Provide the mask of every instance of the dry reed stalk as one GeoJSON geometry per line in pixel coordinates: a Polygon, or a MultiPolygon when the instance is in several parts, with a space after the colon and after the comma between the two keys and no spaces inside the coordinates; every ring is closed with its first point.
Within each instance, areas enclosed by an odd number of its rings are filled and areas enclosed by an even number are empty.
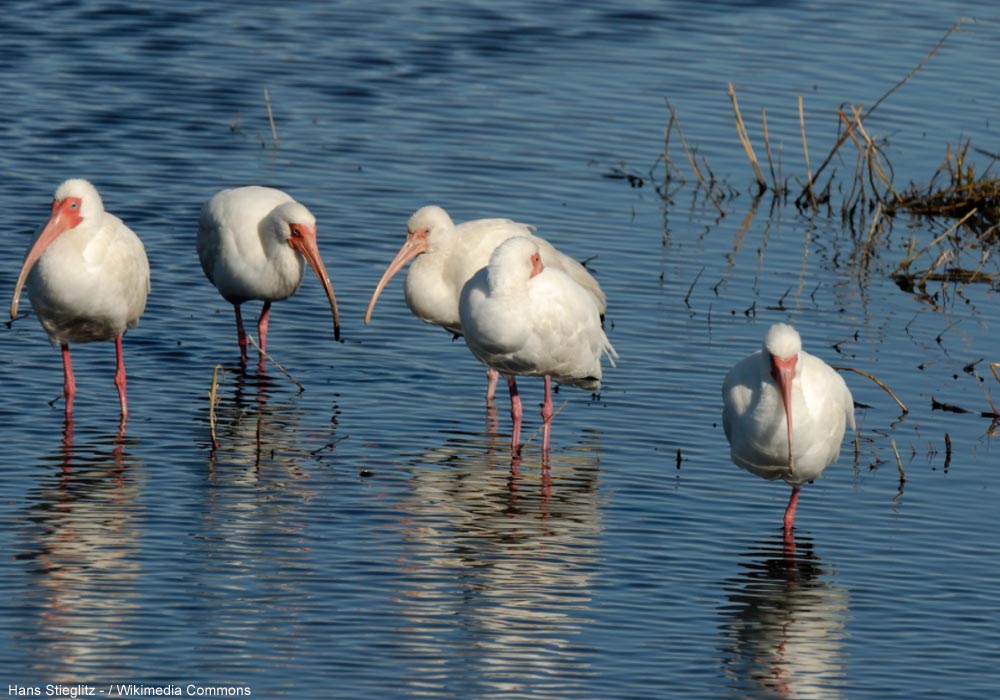
{"type": "Polygon", "coordinates": [[[897,404],[905,414],[909,412],[906,406],[895,394],[888,386],[871,374],[863,370],[851,367],[841,366],[832,366],[833,369],[839,371],[852,371],[871,380],[891,396],[891,397],[897,404]]]}
{"type": "MultiPolygon", "coordinates": [[[[956,289],[956,294],[960,293],[970,284],[977,281],[984,266],[990,256],[990,252],[988,248],[981,249],[981,257],[980,262],[974,270],[969,274],[967,279],[956,289]]],[[[982,277],[986,280],[990,279],[990,275],[985,275],[982,277]]]]}
{"type": "Polygon", "coordinates": [[[907,481],[907,479],[902,465],[900,456],[894,439],[891,438],[890,441],[893,452],[894,453],[900,478],[900,483],[901,485],[907,481]]]}
{"type": "Polygon", "coordinates": [[[682,184],[686,184],[687,180],[680,169],[673,162],[670,156],[669,150],[671,134],[675,127],[679,128],[679,121],[677,118],[675,110],[666,98],[664,98],[667,107],[670,113],[670,119],[664,135],[664,151],[661,157],[665,165],[664,184],[664,191],[667,191],[672,176],[671,171],[677,175],[682,180],[682,184]]]}
{"type": "MultiPolygon", "coordinates": [[[[933,273],[941,266],[945,264],[952,259],[952,253],[948,250],[942,250],[935,259],[932,264],[913,285],[923,293],[926,283],[933,273]]],[[[941,279],[942,282],[948,281],[945,279],[941,279]]],[[[946,286],[942,283],[942,287],[946,286]]]]}
{"type": "MultiPolygon", "coordinates": [[[[864,122],[880,105],[886,99],[903,85],[916,73],[935,55],[945,42],[963,23],[976,20],[968,18],[960,18],[944,35],[908,74],[881,96],[875,102],[859,119],[864,122]]],[[[823,171],[829,164],[847,137],[845,133],[835,144],[825,159],[817,169],[815,175],[817,179],[823,171]]],[[[807,189],[805,187],[799,197],[806,193],[807,189]]]]}
{"type": "Polygon", "coordinates": [[[893,187],[891,177],[886,173],[879,156],[880,152],[878,147],[863,126],[860,115],[861,107],[856,108],[852,106],[854,113],[854,121],[857,131],[864,139],[867,147],[865,152],[869,169],[869,173],[874,173],[878,175],[896,200],[898,206],[903,201],[893,187]]]}
{"type": "MultiPolygon", "coordinates": [[[[1000,418],[1000,414],[990,395],[978,380],[977,376],[977,382],[983,392],[985,397],[991,408],[994,420],[1000,418]]],[[[1000,374],[997,369],[1000,365],[1000,362],[991,362],[989,366],[997,381],[1000,382],[1000,374]]]]}
{"type": "Polygon", "coordinates": [[[765,108],[761,108],[761,114],[764,143],[769,166],[770,173],[773,183],[773,188],[776,193],[780,192],[779,181],[776,175],[771,151],[767,121],[765,108]]]}
{"type": "Polygon", "coordinates": [[[920,70],[938,51],[952,34],[959,29],[961,25],[967,22],[975,22],[975,18],[959,18],[914,68],[909,71],[906,75],[876,101],[868,111],[864,114],[863,119],[866,119],[881,103],[902,86],[920,70]]]}
{"type": "Polygon", "coordinates": [[[693,170],[700,185],[707,190],[710,190],[698,166],[696,161],[687,146],[679,120],[676,116],[675,110],[666,98],[665,99],[667,106],[671,113],[671,121],[676,127],[679,139],[680,139],[682,148],[693,170]]]}
{"type": "Polygon", "coordinates": [[[868,233],[866,240],[862,249],[861,266],[866,266],[869,256],[869,252],[872,248],[876,227],[880,219],[883,215],[883,207],[881,202],[877,202],[876,208],[868,233]]]}
{"type": "Polygon", "coordinates": [[[809,194],[812,207],[814,211],[818,208],[813,186],[813,177],[811,171],[804,119],[803,98],[799,94],[798,99],[799,120],[802,139],[807,175],[807,189],[809,194]]]}
{"type": "Polygon", "coordinates": [[[217,364],[213,369],[212,380],[209,399],[210,399],[209,413],[210,423],[210,430],[213,450],[217,450],[219,446],[217,439],[216,426],[216,409],[217,399],[218,376],[221,370],[224,374],[224,369],[221,364],[217,364]]]}
{"type": "Polygon", "coordinates": [[[271,362],[293,383],[298,387],[300,392],[304,391],[305,387],[299,382],[279,363],[265,351],[261,348],[253,336],[249,334],[246,335],[252,343],[265,358],[271,362]]]}
{"type": "MultiPolygon", "coordinates": [[[[520,447],[522,448],[530,443],[538,433],[544,426],[543,424],[537,427],[525,441],[521,443],[520,447]]],[[[570,399],[565,399],[559,407],[554,412],[549,421],[550,424],[563,409],[570,399]]]]}
{"type": "Polygon", "coordinates": [[[737,132],[741,142],[754,171],[756,181],[761,192],[762,192],[768,187],[761,170],[742,118],[734,88],[733,83],[729,81],[728,86],[728,93],[734,110],[737,132]]]}
{"type": "Polygon", "coordinates": [[[268,88],[265,87],[263,91],[272,135],[273,145],[274,148],[278,148],[279,145],[275,122],[271,105],[269,98],[269,93],[268,88]]]}

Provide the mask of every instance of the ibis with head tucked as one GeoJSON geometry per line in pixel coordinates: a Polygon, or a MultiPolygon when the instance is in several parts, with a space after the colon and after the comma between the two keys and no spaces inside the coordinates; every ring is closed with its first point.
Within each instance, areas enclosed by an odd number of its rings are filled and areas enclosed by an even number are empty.
{"type": "MultiPolygon", "coordinates": [[[[371,297],[365,316],[365,324],[369,323],[376,301],[392,277],[412,261],[406,275],[404,288],[405,302],[415,317],[427,323],[439,326],[456,336],[463,334],[459,310],[459,300],[463,287],[475,273],[487,265],[491,255],[498,245],[512,237],[523,237],[535,242],[545,267],[561,270],[585,290],[603,317],[606,306],[606,298],[599,284],[585,266],[560,251],[547,241],[533,234],[534,227],[508,219],[496,218],[470,220],[457,225],[443,208],[431,205],[417,210],[408,221],[406,240],[381,277],[371,297]]],[[[488,369],[487,402],[492,400],[497,380],[496,371],[488,369]]]]}
{"type": "Polygon", "coordinates": [[[459,305],[461,325],[468,347],[481,362],[506,377],[511,398],[512,434],[512,453],[517,454],[520,448],[520,431],[523,412],[515,377],[520,376],[544,377],[544,400],[542,406],[543,456],[549,452],[551,420],[553,415],[551,383],[568,384],[593,392],[600,391],[602,375],[602,356],[607,356],[612,366],[617,355],[602,327],[600,310],[591,292],[562,270],[544,265],[540,244],[528,237],[513,237],[501,243],[490,256],[488,265],[475,274],[464,286],[459,305]]]}

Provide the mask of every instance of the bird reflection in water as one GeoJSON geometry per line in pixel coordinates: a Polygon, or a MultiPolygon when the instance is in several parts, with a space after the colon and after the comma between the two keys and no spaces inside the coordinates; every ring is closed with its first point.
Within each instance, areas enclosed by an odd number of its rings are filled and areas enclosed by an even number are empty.
{"type": "Polygon", "coordinates": [[[786,536],[779,540],[759,543],[746,553],[742,574],[725,585],[728,602],[721,607],[723,644],[723,669],[732,686],[742,693],[749,693],[756,697],[795,698],[839,698],[843,696],[846,677],[845,628],[849,607],[848,591],[837,584],[832,568],[823,566],[809,539],[786,536]]]}
{"type": "Polygon", "coordinates": [[[211,450],[208,466],[210,473],[223,464],[250,470],[245,473],[252,479],[258,478],[260,467],[269,464],[285,472],[289,478],[305,478],[303,463],[327,449],[332,449],[337,442],[329,436],[322,436],[327,442],[317,449],[306,449],[302,428],[303,414],[298,393],[280,401],[273,400],[271,396],[283,393],[283,378],[270,375],[262,369],[256,373],[245,371],[229,373],[220,385],[216,408],[216,426],[219,448],[211,450]]]}
{"type": "Polygon", "coordinates": [[[136,656],[130,652],[139,605],[138,595],[141,508],[138,497],[142,486],[137,475],[143,465],[130,451],[136,443],[127,441],[122,432],[75,435],[73,421],[67,419],[60,445],[42,461],[47,470],[27,496],[28,506],[21,533],[25,543],[14,558],[24,563],[24,571],[35,578],[34,584],[21,587],[26,591],[22,611],[25,643],[34,646],[29,657],[36,660],[33,671],[47,678],[90,678],[95,668],[110,675],[127,671],[136,656]]]}
{"type": "Polygon", "coordinates": [[[600,566],[599,542],[601,526],[598,493],[600,433],[586,432],[578,445],[551,455],[549,463],[534,463],[534,451],[512,458],[504,440],[489,430],[485,434],[451,437],[440,448],[419,456],[410,466],[411,496],[400,505],[406,549],[401,561],[407,584],[398,599],[402,621],[399,632],[409,670],[402,680],[411,689],[434,693],[433,689],[460,687],[477,697],[523,692],[573,694],[588,686],[591,666],[586,647],[575,639],[589,622],[593,580],[600,566]]]}
{"type": "Polygon", "coordinates": [[[197,572],[200,594],[198,607],[184,607],[185,624],[205,646],[217,644],[227,649],[227,667],[243,677],[255,671],[261,657],[276,667],[292,668],[301,662],[303,630],[310,612],[301,602],[309,597],[302,592],[315,568],[308,531],[315,522],[310,509],[316,493],[309,471],[318,458],[307,446],[316,436],[306,432],[300,394],[288,395],[283,378],[245,370],[228,374],[220,389],[217,408],[219,448],[210,453],[194,517],[188,527],[194,532],[190,546],[192,558],[209,564],[197,572]]]}

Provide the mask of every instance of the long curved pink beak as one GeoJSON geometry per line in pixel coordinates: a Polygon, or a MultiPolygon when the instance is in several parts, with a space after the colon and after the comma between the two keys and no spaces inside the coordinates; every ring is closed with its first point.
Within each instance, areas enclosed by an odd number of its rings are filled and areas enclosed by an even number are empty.
{"type": "Polygon", "coordinates": [[[797,355],[787,358],[779,358],[771,355],[771,374],[777,383],[781,393],[786,415],[788,446],[788,466],[790,474],[794,474],[794,459],[792,438],[793,432],[792,405],[792,385],[795,375],[795,369],[798,357],[797,355]]]}
{"type": "Polygon", "coordinates": [[[376,287],[371,298],[365,314],[364,323],[368,324],[374,307],[379,296],[391,278],[410,261],[426,251],[428,247],[428,229],[424,228],[412,232],[408,232],[406,240],[383,274],[376,287]]]}
{"type": "Polygon", "coordinates": [[[315,227],[308,227],[302,226],[302,236],[292,237],[289,242],[292,246],[305,257],[323,286],[329,301],[333,319],[335,340],[340,341],[340,332],[339,313],[333,288],[319,252],[315,227]]]}
{"type": "Polygon", "coordinates": [[[59,235],[79,225],[83,219],[79,212],[80,202],[79,198],[67,198],[62,201],[54,200],[52,204],[52,212],[49,220],[34,244],[27,252],[15,286],[9,314],[12,320],[16,317],[19,304],[19,300],[23,286],[32,269],[39,259],[59,235]]]}

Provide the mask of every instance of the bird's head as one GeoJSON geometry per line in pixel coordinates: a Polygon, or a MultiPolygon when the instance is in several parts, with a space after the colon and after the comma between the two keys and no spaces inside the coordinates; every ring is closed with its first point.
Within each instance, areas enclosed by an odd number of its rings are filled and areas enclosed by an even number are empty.
{"type": "Polygon", "coordinates": [[[408,219],[406,239],[382,275],[369,301],[364,320],[365,324],[369,323],[376,301],[391,278],[410,262],[425,252],[432,251],[438,248],[454,229],[454,224],[447,212],[439,206],[429,205],[418,210],[408,219]]]}
{"type": "Polygon", "coordinates": [[[779,323],[773,325],[766,334],[763,345],[770,364],[770,374],[777,386],[781,395],[786,417],[789,457],[789,471],[794,474],[794,464],[792,442],[793,427],[792,406],[792,392],[793,384],[801,370],[799,359],[802,348],[800,334],[788,324],[779,323]]]}
{"type": "Polygon", "coordinates": [[[82,179],[71,179],[63,182],[55,191],[49,220],[40,230],[34,242],[27,252],[16,283],[10,311],[11,319],[16,317],[22,288],[33,267],[45,252],[62,234],[80,227],[85,221],[90,222],[99,221],[104,210],[102,200],[96,189],[89,181],[82,179]]]}
{"type": "Polygon", "coordinates": [[[339,313],[331,281],[324,265],[318,248],[316,219],[304,205],[294,201],[289,201],[278,206],[268,218],[274,225],[274,231],[280,241],[285,243],[305,258],[323,286],[329,302],[333,319],[335,340],[340,340],[339,313]]]}
{"type": "Polygon", "coordinates": [[[501,291],[523,287],[529,280],[542,272],[544,268],[537,244],[527,237],[512,237],[500,244],[491,255],[488,267],[489,286],[492,291],[501,291]]]}

